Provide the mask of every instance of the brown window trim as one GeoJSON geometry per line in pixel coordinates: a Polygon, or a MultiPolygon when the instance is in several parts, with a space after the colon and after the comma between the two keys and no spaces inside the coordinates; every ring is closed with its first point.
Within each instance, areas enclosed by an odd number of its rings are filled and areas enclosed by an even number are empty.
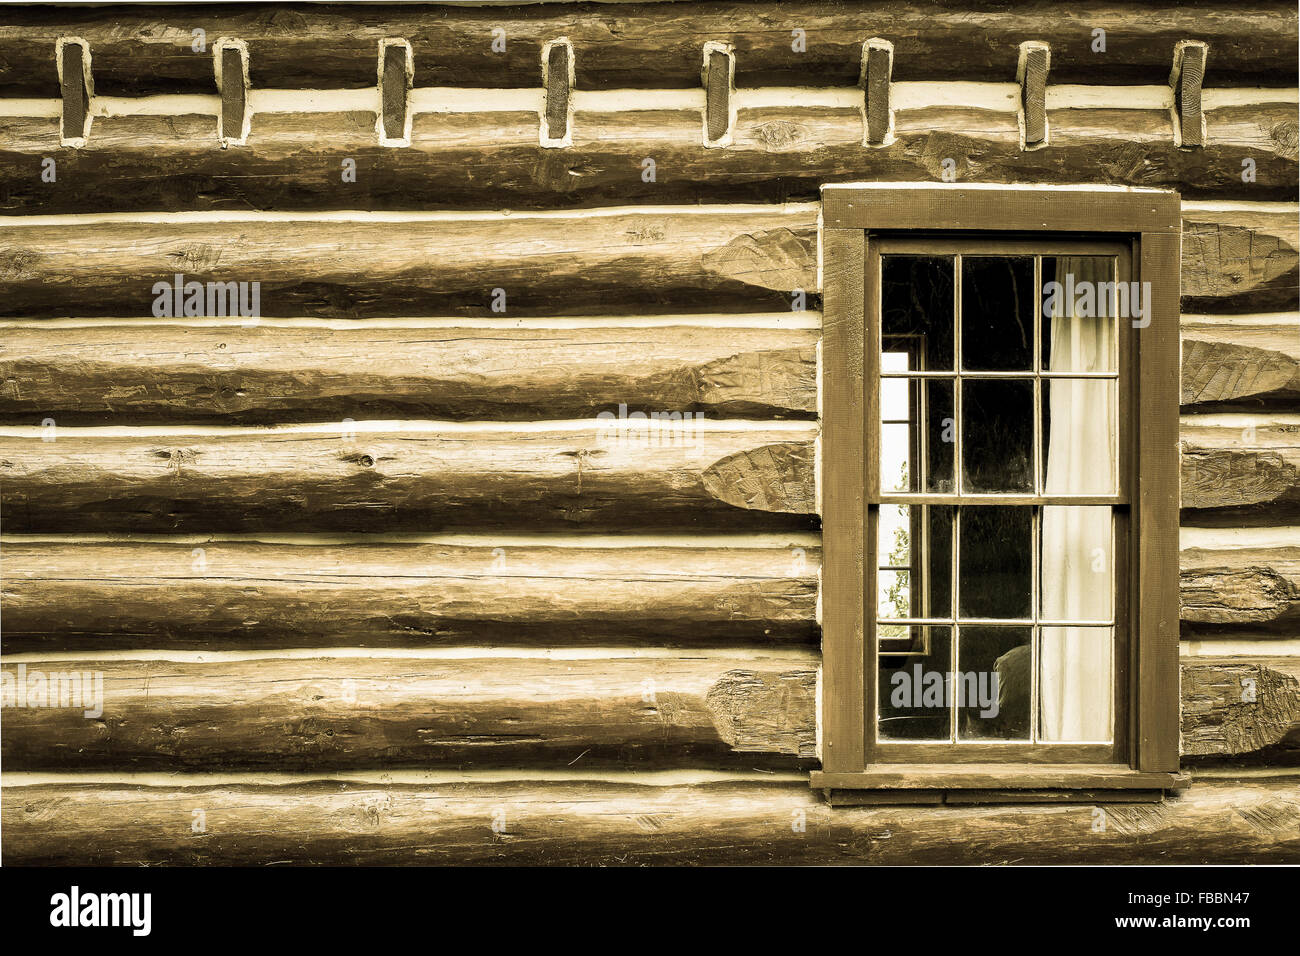
{"type": "Polygon", "coordinates": [[[1175,191],[1043,186],[1005,187],[935,184],[848,184],[823,186],[822,261],[824,291],[822,465],[823,573],[822,770],[811,773],[811,786],[825,790],[833,802],[859,802],[879,796],[928,801],[959,790],[970,800],[1016,791],[1028,799],[1059,799],[1127,789],[1145,794],[1184,786],[1187,778],[1179,773],[1178,584],[1179,476],[1178,472],[1180,199],[1175,191]],[[866,720],[877,651],[864,638],[874,631],[874,594],[867,529],[879,497],[866,426],[876,419],[878,391],[864,367],[880,352],[880,327],[871,320],[875,293],[867,257],[873,237],[936,234],[958,237],[985,234],[1099,237],[1131,243],[1133,279],[1151,283],[1151,322],[1132,336],[1127,405],[1136,417],[1127,439],[1131,472],[1121,477],[1131,490],[1127,583],[1128,667],[1127,727],[1117,763],[1048,763],[1042,758],[1000,762],[888,763],[873,760],[866,720]],[[839,791],[861,791],[857,800],[839,791]]]}

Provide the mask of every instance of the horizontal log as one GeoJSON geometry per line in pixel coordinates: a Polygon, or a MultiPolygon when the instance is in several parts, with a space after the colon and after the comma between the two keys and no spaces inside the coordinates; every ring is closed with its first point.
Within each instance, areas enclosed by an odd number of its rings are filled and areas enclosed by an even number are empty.
{"type": "MultiPolygon", "coordinates": [[[[1,558],[6,650],[124,647],[276,647],[340,645],[399,646],[414,640],[430,647],[459,643],[548,645],[563,637],[581,643],[663,642],[672,643],[787,641],[815,643],[818,548],[807,543],[778,545],[726,538],[708,541],[708,547],[683,547],[665,539],[652,545],[619,548],[600,543],[554,548],[544,542],[482,536],[481,542],[324,543],[221,541],[110,543],[7,540],[1,558]]],[[[1293,548],[1185,547],[1180,558],[1184,631],[1242,630],[1267,637],[1300,614],[1300,552],[1293,548]]]]}
{"type": "Polygon", "coordinates": [[[1184,546],[1181,552],[1180,594],[1184,634],[1230,629],[1234,627],[1251,626],[1256,630],[1278,630],[1293,635],[1296,620],[1300,617],[1300,547],[1289,545],[1269,548],[1252,547],[1215,549],[1184,546]]]}
{"type": "Polygon", "coordinates": [[[1203,523],[1211,511],[1215,523],[1234,522],[1282,521],[1300,511],[1300,416],[1269,417],[1249,415],[1210,416],[1184,416],[1180,425],[1181,457],[1181,502],[1185,517],[1196,523],[1203,523]]]}
{"type": "Polygon", "coordinates": [[[99,767],[213,769],[223,767],[312,770],[355,767],[494,766],[547,768],[625,766],[795,768],[815,760],[816,651],[774,660],[711,651],[705,655],[588,660],[347,658],[194,662],[67,660],[4,665],[15,702],[6,707],[3,755],[6,770],[99,767]],[[45,702],[57,682],[86,672],[102,683],[102,698],[69,697],[74,707],[45,702]]]}
{"type": "Polygon", "coordinates": [[[193,29],[204,29],[211,43],[225,35],[247,42],[254,87],[373,87],[378,42],[385,37],[403,37],[412,43],[416,85],[540,86],[541,48],[548,41],[566,35],[575,47],[577,88],[699,85],[701,48],[709,40],[724,39],[735,46],[740,85],[856,83],[863,41],[874,35],[892,40],[896,50],[895,80],[943,78],[1005,80],[1014,75],[1019,42],[1028,37],[1050,42],[1055,82],[1166,83],[1175,42],[1192,36],[1209,42],[1212,83],[1249,86],[1273,84],[1293,67],[1296,18],[1290,4],[1258,2],[1211,9],[1164,2],[1132,9],[1089,0],[1062,16],[1059,5],[1042,0],[990,9],[956,9],[940,1],[819,3],[801,2],[654,4],[550,4],[487,8],[405,5],[378,10],[345,7],[205,6],[182,11],[150,7],[6,10],[0,25],[0,85],[16,96],[52,95],[53,45],[57,37],[73,33],[91,42],[97,90],[110,95],[213,90],[211,55],[193,51],[193,29]],[[1106,31],[1106,53],[1094,51],[1094,27],[1106,31]],[[504,30],[505,50],[493,50],[493,29],[504,30]],[[796,44],[795,27],[804,32],[804,45],[796,44]]]}
{"type": "Polygon", "coordinates": [[[813,480],[815,423],[743,423],[680,421],[666,424],[605,420],[495,426],[393,423],[391,430],[350,424],[263,429],[164,430],[152,436],[133,429],[102,435],[99,430],[56,429],[40,438],[40,429],[0,430],[0,519],[9,533],[101,531],[410,531],[473,530],[806,529],[816,526],[813,480]]]}
{"type": "Polygon", "coordinates": [[[296,214],[291,217],[185,214],[162,216],[0,222],[0,316],[152,315],[156,283],[172,284],[179,272],[188,281],[258,281],[262,316],[470,315],[484,317],[608,313],[621,302],[627,312],[790,310],[792,289],[816,290],[816,205],[656,207],[525,214],[296,214]]]}
{"type": "Polygon", "coordinates": [[[337,326],[319,323],[303,327],[276,325],[203,327],[146,324],[7,327],[0,339],[0,420],[33,424],[51,416],[58,425],[165,422],[257,424],[343,418],[426,418],[484,420],[587,417],[625,405],[630,412],[697,411],[711,417],[813,417],[816,413],[816,329],[672,327],[506,328],[337,326]]]}
{"type": "Polygon", "coordinates": [[[1256,206],[1249,204],[1192,204],[1184,204],[1182,246],[1182,307],[1184,312],[1211,312],[1296,311],[1300,304],[1300,218],[1294,205],[1256,206]]]}
{"type": "Polygon", "coordinates": [[[1184,316],[1182,323],[1182,402],[1184,407],[1216,404],[1218,409],[1256,409],[1265,405],[1294,406],[1300,399],[1300,313],[1281,313],[1256,317],[1184,316]]]}
{"type": "Polygon", "coordinates": [[[1265,778],[1248,782],[1200,779],[1176,798],[1155,806],[1010,806],[832,807],[804,784],[739,782],[654,786],[614,782],[479,782],[472,777],[462,782],[407,784],[359,781],[257,784],[231,782],[185,787],[174,781],[101,783],[47,780],[24,786],[6,785],[3,792],[4,860],[5,865],[466,864],[610,865],[763,863],[936,864],[1247,864],[1300,862],[1300,822],[1295,778],[1265,778]],[[205,826],[194,833],[195,809],[202,809],[205,826]]]}
{"type": "Polygon", "coordinates": [[[1204,196],[1289,200],[1295,196],[1297,122],[1294,102],[1207,110],[1208,143],[1195,151],[1176,147],[1168,109],[1050,109],[1050,142],[1042,149],[1023,151],[1013,100],[1004,111],[946,105],[897,111],[892,145],[866,148],[861,105],[740,108],[730,146],[705,148],[699,110],[579,112],[572,118],[572,146],[557,150],[540,146],[536,112],[425,113],[414,115],[410,146],[399,149],[378,145],[375,112],[255,114],[246,146],[219,148],[215,117],[138,115],[96,118],[85,148],[59,151],[57,181],[44,182],[41,163],[58,148],[57,119],[0,118],[0,211],[24,214],[150,209],[439,208],[604,203],[816,200],[823,183],[868,180],[936,183],[954,174],[963,182],[1071,182],[1177,188],[1185,197],[1204,196]],[[345,182],[340,172],[344,156],[357,162],[356,181],[345,182]],[[1254,179],[1243,183],[1243,159],[1254,162],[1254,179]],[[646,177],[643,159],[655,162],[655,176],[646,177]]]}
{"type": "MultiPolygon", "coordinates": [[[[34,324],[5,327],[0,346],[0,422],[32,424],[53,416],[57,425],[164,422],[262,424],[330,418],[416,417],[493,420],[591,415],[626,404],[631,411],[697,410],[711,417],[811,417],[816,408],[816,329],[676,327],[616,328],[606,322],[590,328],[475,328],[414,323],[401,328],[330,322],[256,325],[34,324]]],[[[1252,317],[1183,316],[1182,400],[1186,411],[1252,408],[1300,400],[1300,314],[1252,317]]]]}
{"type": "MultiPolygon", "coordinates": [[[[61,218],[11,217],[0,221],[0,317],[153,315],[156,282],[171,284],[179,272],[189,281],[259,282],[261,315],[346,317],[428,315],[493,317],[494,289],[504,290],[506,315],[607,314],[614,310],[638,312],[790,310],[793,290],[817,291],[817,204],[614,208],[498,215],[479,213],[294,213],[132,214],[61,218]]],[[[1184,311],[1295,310],[1300,241],[1295,204],[1187,204],[1183,248],[1184,311]]]]}
{"type": "MultiPolygon", "coordinates": [[[[607,408],[605,420],[495,426],[381,422],[272,428],[59,428],[55,418],[40,427],[0,429],[0,517],[10,533],[227,531],[374,531],[543,528],[592,530],[670,527],[683,520],[696,529],[790,529],[815,527],[814,425],[682,420],[663,425],[630,421],[607,408]]],[[[1244,424],[1200,424],[1192,415],[1184,423],[1182,470],[1185,509],[1221,520],[1288,514],[1300,499],[1296,449],[1300,423],[1239,416],[1244,424]]]]}
{"type": "MultiPolygon", "coordinates": [[[[680,656],[578,659],[357,657],[205,660],[37,659],[5,664],[6,726],[2,752],[7,770],[125,768],[210,769],[227,767],[309,769],[454,765],[565,768],[581,758],[585,766],[660,765],[671,767],[812,766],[815,762],[818,653],[790,651],[778,658],[711,650],[680,656]]],[[[1184,751],[1192,755],[1242,755],[1283,741],[1300,719],[1300,668],[1294,659],[1231,659],[1184,662],[1184,751]]]]}
{"type": "Polygon", "coordinates": [[[705,646],[795,643],[815,646],[819,551],[813,544],[779,546],[746,536],[628,547],[606,539],[560,547],[538,540],[484,537],[481,542],[289,544],[239,541],[178,543],[31,543],[8,537],[0,550],[5,651],[162,647],[169,648],[346,646],[379,647],[647,645],[705,646]]]}
{"type": "Polygon", "coordinates": [[[1181,751],[1185,757],[1222,757],[1255,753],[1286,742],[1300,731],[1300,657],[1276,657],[1272,658],[1234,658],[1182,664],[1182,722],[1181,751]]]}

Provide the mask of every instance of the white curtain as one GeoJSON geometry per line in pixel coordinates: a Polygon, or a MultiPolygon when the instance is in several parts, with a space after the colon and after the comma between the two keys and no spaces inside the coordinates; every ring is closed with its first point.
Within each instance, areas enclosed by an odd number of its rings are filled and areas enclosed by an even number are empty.
{"type": "MultiPolygon", "coordinates": [[[[1073,626],[1042,629],[1040,649],[1040,739],[1050,741],[1108,741],[1112,733],[1112,630],[1073,626]]],[[[1042,620],[1107,620],[1111,618],[1113,570],[1111,511],[1110,507],[1057,506],[1042,509],[1041,589],[1042,620]]],[[[1117,451],[1114,385],[1108,380],[1043,380],[1044,404],[1051,418],[1046,454],[1045,494],[1112,494],[1117,451]]],[[[1049,371],[1113,372],[1115,322],[1109,297],[1094,296],[1094,309],[1077,309],[1062,291],[1052,312],[1049,371]]],[[[1073,275],[1073,284],[1113,282],[1112,259],[1100,257],[1058,257],[1056,281],[1067,286],[1067,275],[1073,275]]]]}

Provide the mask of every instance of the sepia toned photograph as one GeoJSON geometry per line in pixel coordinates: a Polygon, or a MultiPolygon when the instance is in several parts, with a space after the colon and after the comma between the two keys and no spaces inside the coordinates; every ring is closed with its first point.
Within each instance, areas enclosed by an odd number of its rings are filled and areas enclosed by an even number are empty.
{"type": "Polygon", "coordinates": [[[678,867],[873,868],[847,884],[906,896],[988,893],[990,906],[1036,887],[1046,866],[1094,887],[1097,926],[1191,929],[1229,940],[1287,905],[1249,894],[1243,879],[1293,879],[1300,860],[1300,199],[1297,6],[1292,0],[800,0],[627,2],[3,3],[0,18],[0,860],[15,884],[42,887],[34,924],[149,936],[149,900],[125,891],[150,873],[157,920],[170,879],[238,886],[244,871],[356,868],[678,867]]]}

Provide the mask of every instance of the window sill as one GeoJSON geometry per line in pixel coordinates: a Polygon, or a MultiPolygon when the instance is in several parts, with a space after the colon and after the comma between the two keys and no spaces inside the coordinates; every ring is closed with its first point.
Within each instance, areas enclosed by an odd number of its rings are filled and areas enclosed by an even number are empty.
{"type": "Polygon", "coordinates": [[[1158,799],[1162,791],[1184,789],[1191,779],[1185,773],[1140,771],[1119,765],[1057,764],[898,764],[871,766],[860,772],[835,772],[813,771],[810,776],[811,788],[827,791],[831,803],[1053,802],[1158,799]]]}

